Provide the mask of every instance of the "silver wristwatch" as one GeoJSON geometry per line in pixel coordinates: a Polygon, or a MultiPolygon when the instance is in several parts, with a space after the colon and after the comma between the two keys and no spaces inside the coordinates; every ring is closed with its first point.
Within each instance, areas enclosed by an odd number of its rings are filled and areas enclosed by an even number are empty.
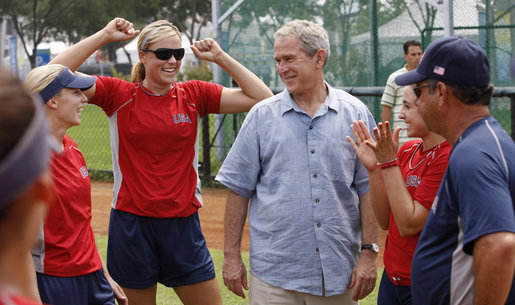
{"type": "Polygon", "coordinates": [[[372,243],[370,244],[365,244],[361,246],[361,250],[370,250],[376,253],[379,253],[379,247],[376,243],[372,243]]]}

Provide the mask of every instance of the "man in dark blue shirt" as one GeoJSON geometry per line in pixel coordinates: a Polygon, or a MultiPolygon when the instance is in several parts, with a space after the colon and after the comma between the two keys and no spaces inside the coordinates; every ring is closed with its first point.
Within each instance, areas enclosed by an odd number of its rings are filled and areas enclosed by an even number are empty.
{"type": "Polygon", "coordinates": [[[414,304],[515,304],[514,272],[515,264],[515,144],[502,127],[491,115],[488,106],[493,92],[488,61],[485,52],[476,44],[463,37],[446,37],[434,41],[428,47],[417,69],[397,77],[396,82],[400,85],[416,84],[415,91],[418,110],[429,129],[445,137],[453,146],[447,170],[421,236],[412,262],[412,291],[414,304]]]}

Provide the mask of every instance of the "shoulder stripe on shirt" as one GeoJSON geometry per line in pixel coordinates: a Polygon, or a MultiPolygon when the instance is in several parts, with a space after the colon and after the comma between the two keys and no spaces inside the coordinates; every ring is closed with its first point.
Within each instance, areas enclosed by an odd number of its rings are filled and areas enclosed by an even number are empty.
{"type": "Polygon", "coordinates": [[[487,127],[492,134],[495,140],[499,150],[503,163],[504,167],[506,171],[507,179],[508,182],[509,180],[509,170],[504,154],[498,138],[497,136],[491,127],[488,121],[486,120],[485,119],[485,123],[487,127]]]}
{"type": "Polygon", "coordinates": [[[129,99],[126,103],[122,104],[119,108],[114,111],[113,113],[118,111],[129,103],[133,101],[134,99],[135,98],[130,98],[132,99],[129,99]]]}

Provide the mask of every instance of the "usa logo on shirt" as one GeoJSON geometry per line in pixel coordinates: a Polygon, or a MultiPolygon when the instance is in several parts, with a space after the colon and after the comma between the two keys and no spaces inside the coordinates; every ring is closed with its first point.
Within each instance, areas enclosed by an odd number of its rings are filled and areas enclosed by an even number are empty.
{"type": "Polygon", "coordinates": [[[406,179],[406,185],[407,187],[411,186],[418,187],[421,181],[421,178],[415,175],[408,175],[406,179]]]}
{"type": "Polygon", "coordinates": [[[88,171],[86,167],[87,166],[82,166],[79,170],[81,174],[82,178],[86,178],[88,175],[88,171]]]}
{"type": "Polygon", "coordinates": [[[188,115],[187,114],[179,113],[173,115],[173,119],[175,124],[178,124],[182,122],[190,123],[190,124],[192,123],[188,115]]]}

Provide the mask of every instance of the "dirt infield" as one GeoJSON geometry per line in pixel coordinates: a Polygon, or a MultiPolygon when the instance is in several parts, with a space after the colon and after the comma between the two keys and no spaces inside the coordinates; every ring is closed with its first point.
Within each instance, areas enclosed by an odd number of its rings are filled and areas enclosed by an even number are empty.
{"type": "MultiPolygon", "coordinates": [[[[202,188],[202,195],[205,206],[199,210],[199,215],[203,232],[207,243],[208,248],[217,249],[223,249],[224,227],[223,229],[224,219],[224,215],[226,200],[226,189],[202,188]]],[[[93,220],[92,225],[95,234],[107,236],[111,199],[112,201],[112,183],[96,182],[92,181],[92,206],[93,220]]],[[[242,241],[242,251],[249,251],[249,244],[248,225],[246,224],[244,230],[242,241]]],[[[384,238],[387,232],[381,232],[380,245],[381,252],[379,256],[378,263],[381,268],[383,263],[382,256],[382,251],[384,248],[384,238]]]]}
{"type": "MultiPolygon", "coordinates": [[[[202,196],[205,206],[199,210],[199,217],[201,221],[201,225],[207,244],[208,248],[219,249],[223,249],[224,227],[224,216],[226,200],[226,189],[202,188],[202,196]]],[[[98,182],[92,181],[92,210],[93,218],[92,225],[95,234],[103,235],[107,235],[108,231],[108,225],[113,186],[112,183],[98,182]]],[[[249,245],[248,226],[245,225],[242,241],[242,251],[249,251],[249,245]]]]}

